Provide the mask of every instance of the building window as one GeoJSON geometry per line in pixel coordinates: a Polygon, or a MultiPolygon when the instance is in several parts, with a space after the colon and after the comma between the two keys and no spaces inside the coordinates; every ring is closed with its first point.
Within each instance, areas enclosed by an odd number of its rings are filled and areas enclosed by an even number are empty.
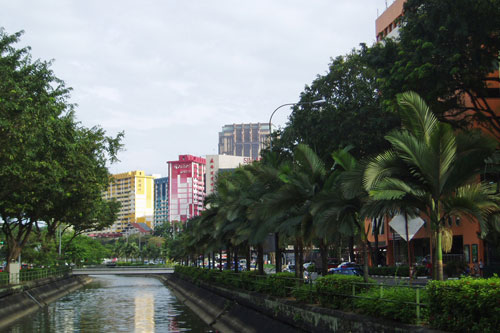
{"type": "Polygon", "coordinates": [[[464,259],[466,263],[470,263],[470,245],[466,244],[468,245],[464,245],[464,250],[463,248],[464,255],[464,259]]]}

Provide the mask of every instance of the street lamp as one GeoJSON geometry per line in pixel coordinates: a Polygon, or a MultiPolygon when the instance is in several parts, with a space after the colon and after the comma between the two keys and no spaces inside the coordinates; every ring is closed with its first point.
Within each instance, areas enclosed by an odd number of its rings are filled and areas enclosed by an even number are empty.
{"type": "Polygon", "coordinates": [[[272,113],[269,120],[269,127],[270,147],[270,152],[272,149],[272,118],[275,113],[281,108],[286,106],[305,105],[314,105],[327,103],[325,99],[321,99],[316,101],[308,102],[303,102],[289,103],[283,104],[277,107],[272,113]]]}

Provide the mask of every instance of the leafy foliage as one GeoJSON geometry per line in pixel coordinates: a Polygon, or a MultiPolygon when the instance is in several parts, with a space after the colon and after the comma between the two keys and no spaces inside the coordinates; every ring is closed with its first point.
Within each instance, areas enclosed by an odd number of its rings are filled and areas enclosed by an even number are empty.
{"type": "Polygon", "coordinates": [[[8,243],[8,262],[17,257],[26,244],[33,229],[40,231],[40,222],[44,222],[48,231],[45,235],[49,238],[53,238],[58,227],[63,223],[65,228],[72,227],[74,237],[87,229],[99,229],[111,224],[115,220],[118,206],[116,202],[103,200],[102,194],[109,184],[108,162],[116,161],[116,154],[121,147],[120,140],[124,133],[119,133],[116,138],[107,137],[102,129],[96,127],[88,129],[82,126],[75,120],[74,107],[69,101],[71,89],[66,87],[63,81],[57,78],[50,68],[51,62],[32,60],[29,47],[17,49],[13,45],[20,41],[21,32],[10,35],[0,29],[0,126],[0,216],[3,221],[2,228],[8,243]]]}
{"type": "Polygon", "coordinates": [[[318,75],[311,85],[306,87],[301,96],[299,103],[305,103],[321,99],[327,99],[327,104],[321,106],[306,104],[296,106],[289,118],[289,122],[283,130],[280,140],[275,144],[276,148],[282,147],[292,151],[296,145],[301,143],[306,144],[328,165],[331,161],[331,152],[344,147],[353,146],[352,153],[356,158],[365,157],[379,152],[387,147],[384,136],[388,131],[399,124],[397,117],[394,113],[383,112],[380,105],[380,97],[377,91],[375,72],[368,64],[364,55],[365,46],[363,44],[361,50],[353,50],[349,55],[333,58],[325,75],[318,75]]]}
{"type": "MultiPolygon", "coordinates": [[[[385,287],[383,290],[383,299],[380,299],[380,290],[377,288],[372,288],[358,295],[361,298],[357,298],[354,302],[354,307],[364,314],[370,315],[378,318],[380,317],[407,323],[417,324],[416,308],[415,304],[410,304],[416,302],[416,289],[401,286],[397,287],[385,287]]],[[[419,296],[420,298],[419,302],[425,304],[429,303],[426,291],[422,289],[419,296]]],[[[428,319],[428,309],[424,305],[421,309],[421,315],[420,320],[424,322],[428,319]]]]}
{"type": "Polygon", "coordinates": [[[365,50],[371,66],[377,69],[379,88],[385,103],[391,109],[397,109],[396,96],[403,91],[416,91],[427,101],[440,120],[452,123],[456,126],[469,129],[475,121],[495,133],[498,139],[500,132],[499,111],[494,109],[487,98],[491,95],[489,88],[499,81],[498,74],[491,75],[498,67],[498,52],[500,48],[500,2],[496,0],[407,0],[404,6],[404,14],[400,21],[399,37],[397,40],[387,39],[371,48],[365,50]]]}
{"type": "Polygon", "coordinates": [[[429,322],[431,326],[437,329],[449,331],[472,332],[497,332],[500,325],[500,278],[495,277],[488,279],[482,279],[466,278],[458,280],[450,280],[445,282],[431,281],[427,287],[430,303],[429,314],[429,322]]]}
{"type": "Polygon", "coordinates": [[[370,287],[362,284],[364,281],[362,277],[355,276],[339,275],[334,274],[318,278],[316,281],[316,288],[318,300],[322,306],[331,307],[335,309],[351,309],[354,303],[352,296],[354,287],[357,294],[358,293],[370,287]]]}

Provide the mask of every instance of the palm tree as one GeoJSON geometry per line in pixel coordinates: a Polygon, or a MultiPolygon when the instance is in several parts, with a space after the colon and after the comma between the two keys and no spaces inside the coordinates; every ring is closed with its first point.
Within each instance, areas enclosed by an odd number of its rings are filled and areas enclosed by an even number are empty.
{"type": "Polygon", "coordinates": [[[339,232],[349,237],[359,236],[361,240],[363,248],[364,264],[364,279],[368,282],[368,251],[369,245],[367,232],[364,222],[366,217],[363,213],[363,207],[368,201],[368,194],[364,189],[362,185],[362,176],[365,165],[357,161],[349,152],[350,146],[333,152],[332,156],[335,162],[329,183],[322,195],[318,197],[314,205],[313,211],[317,214],[319,229],[329,233],[339,232]]]}
{"type": "Polygon", "coordinates": [[[475,218],[483,225],[484,214],[497,209],[496,198],[491,196],[491,188],[487,185],[477,181],[478,176],[485,164],[485,159],[494,152],[496,145],[495,141],[476,132],[455,132],[449,124],[439,122],[423,100],[415,92],[408,92],[398,96],[399,111],[403,128],[391,132],[386,138],[393,148],[373,158],[368,164],[364,176],[364,185],[374,200],[400,200],[406,197],[414,199],[416,207],[426,207],[421,213],[428,217],[436,241],[435,252],[435,262],[437,270],[437,279],[443,280],[442,244],[442,235],[445,231],[445,221],[452,215],[464,215],[475,218]]]}
{"type": "Polygon", "coordinates": [[[303,269],[303,247],[307,244],[311,244],[313,240],[317,240],[320,247],[323,265],[323,273],[326,274],[327,264],[327,244],[325,235],[315,233],[314,222],[315,217],[311,209],[314,200],[322,190],[328,178],[328,173],[324,164],[318,156],[307,146],[300,143],[294,151],[294,160],[293,169],[291,173],[279,175],[282,181],[282,185],[278,190],[268,193],[263,199],[260,205],[256,208],[260,213],[262,217],[275,222],[276,230],[282,234],[295,239],[295,247],[298,251],[296,259],[296,274],[302,277],[303,269]]]}

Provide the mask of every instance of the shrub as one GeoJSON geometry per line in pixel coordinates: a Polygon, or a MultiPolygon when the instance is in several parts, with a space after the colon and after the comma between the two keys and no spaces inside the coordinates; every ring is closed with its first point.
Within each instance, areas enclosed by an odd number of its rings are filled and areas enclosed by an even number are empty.
{"type": "MultiPolygon", "coordinates": [[[[409,267],[404,265],[400,266],[391,266],[373,267],[369,267],[369,274],[372,275],[391,276],[395,276],[408,277],[409,275],[409,267]]],[[[426,270],[425,266],[416,266],[417,274],[417,276],[425,276],[426,274],[426,270]]]]}
{"type": "Polygon", "coordinates": [[[244,271],[240,273],[239,272],[240,282],[240,288],[251,291],[258,291],[258,280],[264,278],[262,277],[258,277],[258,271],[244,271]]]}
{"type": "Polygon", "coordinates": [[[269,291],[272,295],[280,297],[285,297],[291,295],[291,292],[297,283],[297,281],[294,274],[289,272],[283,272],[270,275],[269,276],[267,283],[269,286],[269,291]]]}
{"type": "Polygon", "coordinates": [[[488,279],[482,279],[466,278],[458,280],[440,281],[431,281],[427,286],[430,306],[429,311],[429,322],[432,327],[442,330],[450,331],[471,332],[498,332],[498,327],[500,327],[500,278],[495,277],[488,279]]]}
{"type": "Polygon", "coordinates": [[[327,276],[321,277],[316,280],[316,288],[319,302],[323,306],[331,307],[337,309],[345,309],[347,310],[352,308],[353,300],[353,286],[356,294],[357,294],[369,288],[369,285],[363,284],[363,278],[358,276],[336,275],[329,275],[327,276]]]}
{"type": "MultiPolygon", "coordinates": [[[[417,324],[416,305],[407,303],[416,303],[416,290],[410,287],[385,287],[383,290],[382,299],[380,297],[380,289],[375,287],[360,294],[359,296],[367,298],[359,298],[354,300],[354,307],[360,310],[361,313],[374,316],[407,323],[417,324]],[[387,299],[387,301],[382,300],[387,299]]],[[[420,317],[420,321],[427,321],[428,317],[428,309],[425,307],[421,307],[420,317]]],[[[420,303],[427,303],[428,299],[427,294],[425,290],[420,290],[420,303]]]]}
{"type": "Polygon", "coordinates": [[[292,296],[298,301],[302,303],[311,304],[317,303],[318,299],[317,296],[316,285],[312,284],[303,284],[299,286],[295,286],[292,290],[292,296]]]}

